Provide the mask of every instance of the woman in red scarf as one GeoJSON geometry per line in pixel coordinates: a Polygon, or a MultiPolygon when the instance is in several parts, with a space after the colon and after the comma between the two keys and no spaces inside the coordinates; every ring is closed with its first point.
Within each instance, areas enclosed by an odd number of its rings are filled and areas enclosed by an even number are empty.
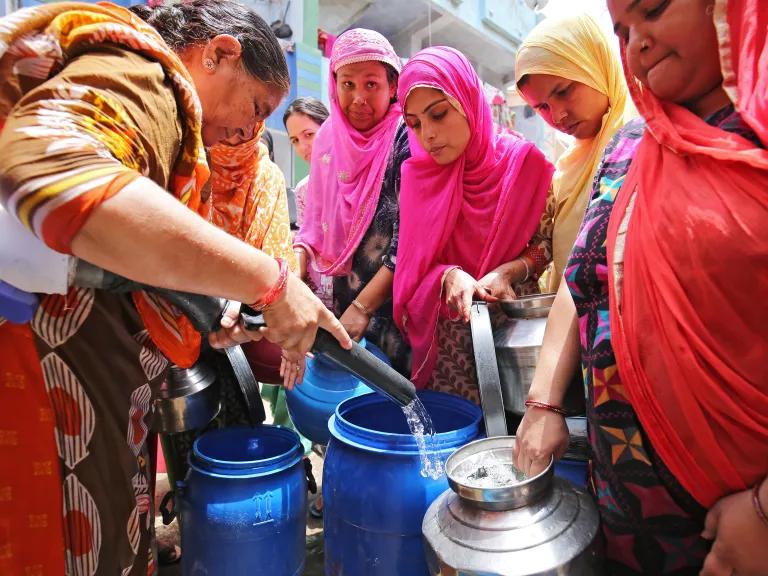
{"type": "MultiPolygon", "coordinates": [[[[609,8],[622,43],[629,88],[647,126],[628,125],[608,147],[589,209],[565,274],[569,291],[562,292],[550,322],[542,358],[557,358],[561,368],[574,354],[557,354],[579,343],[589,391],[588,413],[593,457],[593,487],[601,513],[609,569],[616,574],[765,574],[768,561],[768,377],[764,362],[768,331],[768,308],[761,303],[768,291],[768,249],[765,228],[768,218],[768,106],[768,78],[757,73],[766,70],[768,14],[758,0],[608,0],[609,8]]],[[[534,473],[553,452],[558,455],[566,438],[560,416],[537,408],[528,412],[519,431],[518,465],[534,473]]],[[[556,363],[543,360],[531,391],[532,399],[556,405],[562,397],[556,363]]]]}

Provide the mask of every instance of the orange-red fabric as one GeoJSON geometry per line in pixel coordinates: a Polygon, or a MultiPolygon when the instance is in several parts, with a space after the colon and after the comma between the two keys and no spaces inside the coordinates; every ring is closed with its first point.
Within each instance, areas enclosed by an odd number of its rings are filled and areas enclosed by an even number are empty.
{"type": "Polygon", "coordinates": [[[0,387],[3,393],[3,400],[0,404],[0,575],[38,574],[45,576],[57,576],[63,574],[65,563],[64,551],[63,508],[60,467],[53,429],[54,414],[46,389],[31,330],[28,325],[15,325],[6,322],[0,329],[0,350],[13,350],[13,354],[4,354],[0,368],[0,387]]]}
{"type": "MultiPolygon", "coordinates": [[[[739,136],[711,126],[682,107],[658,100],[629,74],[625,63],[625,71],[634,100],[648,127],[613,210],[608,235],[611,331],[619,372],[644,429],[659,456],[695,499],[708,508],[724,495],[744,489],[764,477],[768,468],[768,370],[766,366],[768,331],[768,152],[739,136]],[[623,276],[614,274],[617,257],[617,240],[631,205],[623,257],[623,276]]],[[[768,56],[765,45],[767,14],[758,7],[762,0],[718,0],[714,14],[720,37],[723,68],[735,106],[765,145],[768,122],[766,79],[768,56]],[[756,62],[762,63],[763,78],[758,78],[756,62]]]]}

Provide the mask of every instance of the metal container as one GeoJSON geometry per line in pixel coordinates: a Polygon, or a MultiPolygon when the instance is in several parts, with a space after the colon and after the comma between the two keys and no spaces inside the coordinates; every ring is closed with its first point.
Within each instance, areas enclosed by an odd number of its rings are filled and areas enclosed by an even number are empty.
{"type": "MultiPolygon", "coordinates": [[[[501,382],[505,409],[521,416],[525,411],[525,405],[536,368],[543,339],[548,315],[556,294],[538,294],[502,302],[501,306],[508,317],[505,322],[494,330],[494,343],[501,382]]],[[[574,378],[564,401],[564,409],[572,414],[584,414],[584,392],[580,371],[576,371],[574,378]]]]}
{"type": "Polygon", "coordinates": [[[598,548],[599,517],[595,504],[590,496],[567,481],[554,476],[552,463],[536,477],[519,479],[498,487],[483,487],[466,477],[482,467],[512,465],[515,437],[495,437],[475,441],[456,451],[445,464],[451,490],[443,493],[428,509],[422,525],[430,574],[436,576],[600,576],[602,569],[598,548]]]}
{"type": "Polygon", "coordinates": [[[153,391],[153,401],[152,430],[163,433],[176,433],[201,428],[209,423],[220,411],[220,393],[215,370],[202,358],[190,368],[181,368],[175,365],[170,368],[166,377],[159,387],[153,391]]]}

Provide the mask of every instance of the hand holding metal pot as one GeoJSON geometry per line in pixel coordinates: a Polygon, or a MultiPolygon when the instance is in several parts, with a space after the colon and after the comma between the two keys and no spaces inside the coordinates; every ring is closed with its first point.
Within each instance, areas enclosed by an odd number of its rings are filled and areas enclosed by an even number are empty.
{"type": "Polygon", "coordinates": [[[479,300],[491,303],[495,303],[499,300],[469,274],[457,266],[449,270],[443,275],[443,287],[444,301],[452,311],[456,311],[466,324],[470,321],[471,309],[473,300],[479,300]]]}

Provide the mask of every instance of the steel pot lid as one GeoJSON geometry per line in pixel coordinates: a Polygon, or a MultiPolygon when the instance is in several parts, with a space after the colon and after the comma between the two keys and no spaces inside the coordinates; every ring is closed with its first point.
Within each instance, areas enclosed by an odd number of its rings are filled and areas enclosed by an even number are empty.
{"type": "Polygon", "coordinates": [[[173,365],[169,368],[167,375],[158,388],[155,395],[157,399],[170,399],[190,395],[203,390],[212,384],[216,377],[215,370],[203,361],[199,361],[189,368],[183,368],[173,365]]]}
{"type": "Polygon", "coordinates": [[[215,370],[201,359],[196,364],[189,368],[171,367],[166,377],[159,387],[153,391],[153,411],[151,419],[151,428],[155,431],[166,433],[176,433],[201,428],[209,423],[220,411],[220,392],[215,370]]]}

